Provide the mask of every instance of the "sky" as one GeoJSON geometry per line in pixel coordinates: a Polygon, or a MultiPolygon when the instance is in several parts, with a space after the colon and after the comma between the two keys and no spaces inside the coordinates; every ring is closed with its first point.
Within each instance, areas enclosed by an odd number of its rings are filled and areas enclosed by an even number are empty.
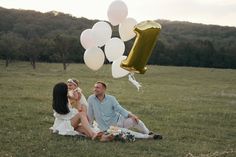
{"type": "MultiPolygon", "coordinates": [[[[128,17],[134,18],[139,22],[146,20],[150,20],[163,19],[174,21],[187,21],[195,23],[211,24],[225,26],[232,26],[236,27],[236,0],[123,0],[128,8],[128,17]]],[[[107,16],[107,12],[109,5],[115,0],[0,0],[0,6],[6,8],[22,9],[40,11],[40,12],[57,11],[69,14],[76,17],[84,17],[89,19],[108,20],[107,16]]]]}

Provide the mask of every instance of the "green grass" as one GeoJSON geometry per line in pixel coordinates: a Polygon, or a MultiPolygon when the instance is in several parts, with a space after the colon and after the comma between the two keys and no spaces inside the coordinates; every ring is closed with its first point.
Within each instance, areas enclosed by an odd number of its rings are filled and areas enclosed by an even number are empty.
{"type": "Polygon", "coordinates": [[[4,62],[0,60],[0,157],[43,157],[47,156],[60,157],[72,157],[79,156],[96,157],[100,156],[137,157],[162,157],[166,156],[175,157],[195,156],[206,157],[210,156],[225,157],[232,157],[236,156],[236,70],[182,67],[160,66],[148,66],[148,70],[144,75],[136,74],[135,76],[138,81],[142,83],[142,89],[139,93],[134,86],[129,82],[127,76],[120,79],[113,79],[111,75],[111,65],[105,65],[98,71],[94,72],[82,64],[70,64],[67,71],[62,71],[62,64],[51,64],[41,63],[37,64],[37,69],[33,70],[28,62],[17,62],[13,63],[7,68],[4,67],[4,62]],[[108,93],[116,96],[123,106],[140,117],[151,130],[160,132],[164,137],[162,141],[146,140],[138,140],[133,143],[128,143],[114,142],[106,143],[73,137],[62,136],[51,134],[48,128],[53,125],[53,119],[51,104],[53,86],[58,82],[66,80],[71,77],[78,78],[81,82],[81,87],[86,96],[91,95],[93,84],[98,80],[105,80],[108,84],[108,93]]]}

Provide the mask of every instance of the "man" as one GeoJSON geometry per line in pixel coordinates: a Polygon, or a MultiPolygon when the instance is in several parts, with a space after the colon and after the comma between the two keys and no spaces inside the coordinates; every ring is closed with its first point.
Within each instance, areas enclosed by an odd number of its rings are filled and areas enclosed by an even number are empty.
{"type": "Polygon", "coordinates": [[[114,96],[109,95],[105,93],[107,87],[105,83],[101,81],[99,81],[95,83],[94,88],[94,94],[89,96],[88,101],[88,116],[90,124],[92,124],[94,120],[97,122],[98,126],[99,129],[103,131],[107,130],[111,126],[117,126],[122,128],[126,128],[128,129],[132,127],[136,128],[140,133],[152,135],[154,139],[162,139],[162,136],[151,132],[149,130],[141,120],[135,115],[123,108],[118,102],[114,96]]]}

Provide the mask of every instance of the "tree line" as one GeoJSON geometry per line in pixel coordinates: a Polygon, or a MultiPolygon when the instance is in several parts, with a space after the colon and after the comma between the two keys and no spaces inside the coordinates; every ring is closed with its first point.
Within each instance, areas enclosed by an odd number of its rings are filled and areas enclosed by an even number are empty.
{"type": "MultiPolygon", "coordinates": [[[[77,18],[70,15],[55,11],[44,13],[28,10],[5,9],[0,7],[0,59],[5,60],[5,67],[9,66],[10,62],[14,60],[20,60],[29,61],[34,69],[36,68],[36,62],[61,62],[64,70],[66,70],[68,63],[74,62],[79,63],[83,63],[84,48],[80,45],[80,35],[83,30],[93,27],[91,26],[99,20],[91,20],[84,18],[77,18]]],[[[195,23],[161,20],[156,21],[162,25],[160,36],[149,60],[148,64],[149,64],[203,67],[228,68],[236,68],[236,27],[226,27],[213,25],[193,24],[195,23]]],[[[125,42],[126,48],[125,54],[128,55],[135,39],[125,42]]],[[[119,38],[118,27],[112,26],[113,32],[113,37],[118,36],[119,38]]],[[[109,63],[106,59],[105,63],[109,63]]]]}

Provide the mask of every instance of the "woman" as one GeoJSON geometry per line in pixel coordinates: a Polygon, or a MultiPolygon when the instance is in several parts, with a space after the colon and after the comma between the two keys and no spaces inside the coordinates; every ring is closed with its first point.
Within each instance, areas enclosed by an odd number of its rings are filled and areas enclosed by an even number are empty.
{"type": "MultiPolygon", "coordinates": [[[[72,107],[72,108],[76,108],[79,112],[84,112],[84,115],[85,113],[87,118],[87,111],[88,103],[83,93],[82,94],[82,90],[79,86],[79,81],[75,79],[71,79],[71,78],[67,80],[68,92],[68,96],[69,102],[72,107]],[[79,96],[78,101],[79,99],[79,104],[75,102],[74,95],[73,96],[74,91],[77,91],[79,96]]],[[[94,121],[92,128],[94,131],[99,132],[100,132],[100,131],[97,126],[97,123],[94,121]]],[[[80,131],[80,132],[84,132],[83,128],[81,126],[80,131]]]]}
{"type": "MultiPolygon", "coordinates": [[[[82,128],[83,132],[89,137],[93,139],[95,138],[97,134],[90,128],[87,118],[86,113],[82,112],[78,112],[78,110],[74,108],[72,108],[68,102],[68,89],[67,84],[63,83],[58,83],[54,86],[53,91],[53,100],[52,107],[54,111],[54,115],[55,119],[53,126],[49,129],[52,129],[54,133],[57,133],[61,135],[74,135],[79,134],[79,130],[82,128]],[[81,123],[81,126],[78,125],[81,123]]],[[[73,95],[74,99],[77,104],[79,104],[79,101],[80,97],[78,92],[74,90],[73,95]]]]}

